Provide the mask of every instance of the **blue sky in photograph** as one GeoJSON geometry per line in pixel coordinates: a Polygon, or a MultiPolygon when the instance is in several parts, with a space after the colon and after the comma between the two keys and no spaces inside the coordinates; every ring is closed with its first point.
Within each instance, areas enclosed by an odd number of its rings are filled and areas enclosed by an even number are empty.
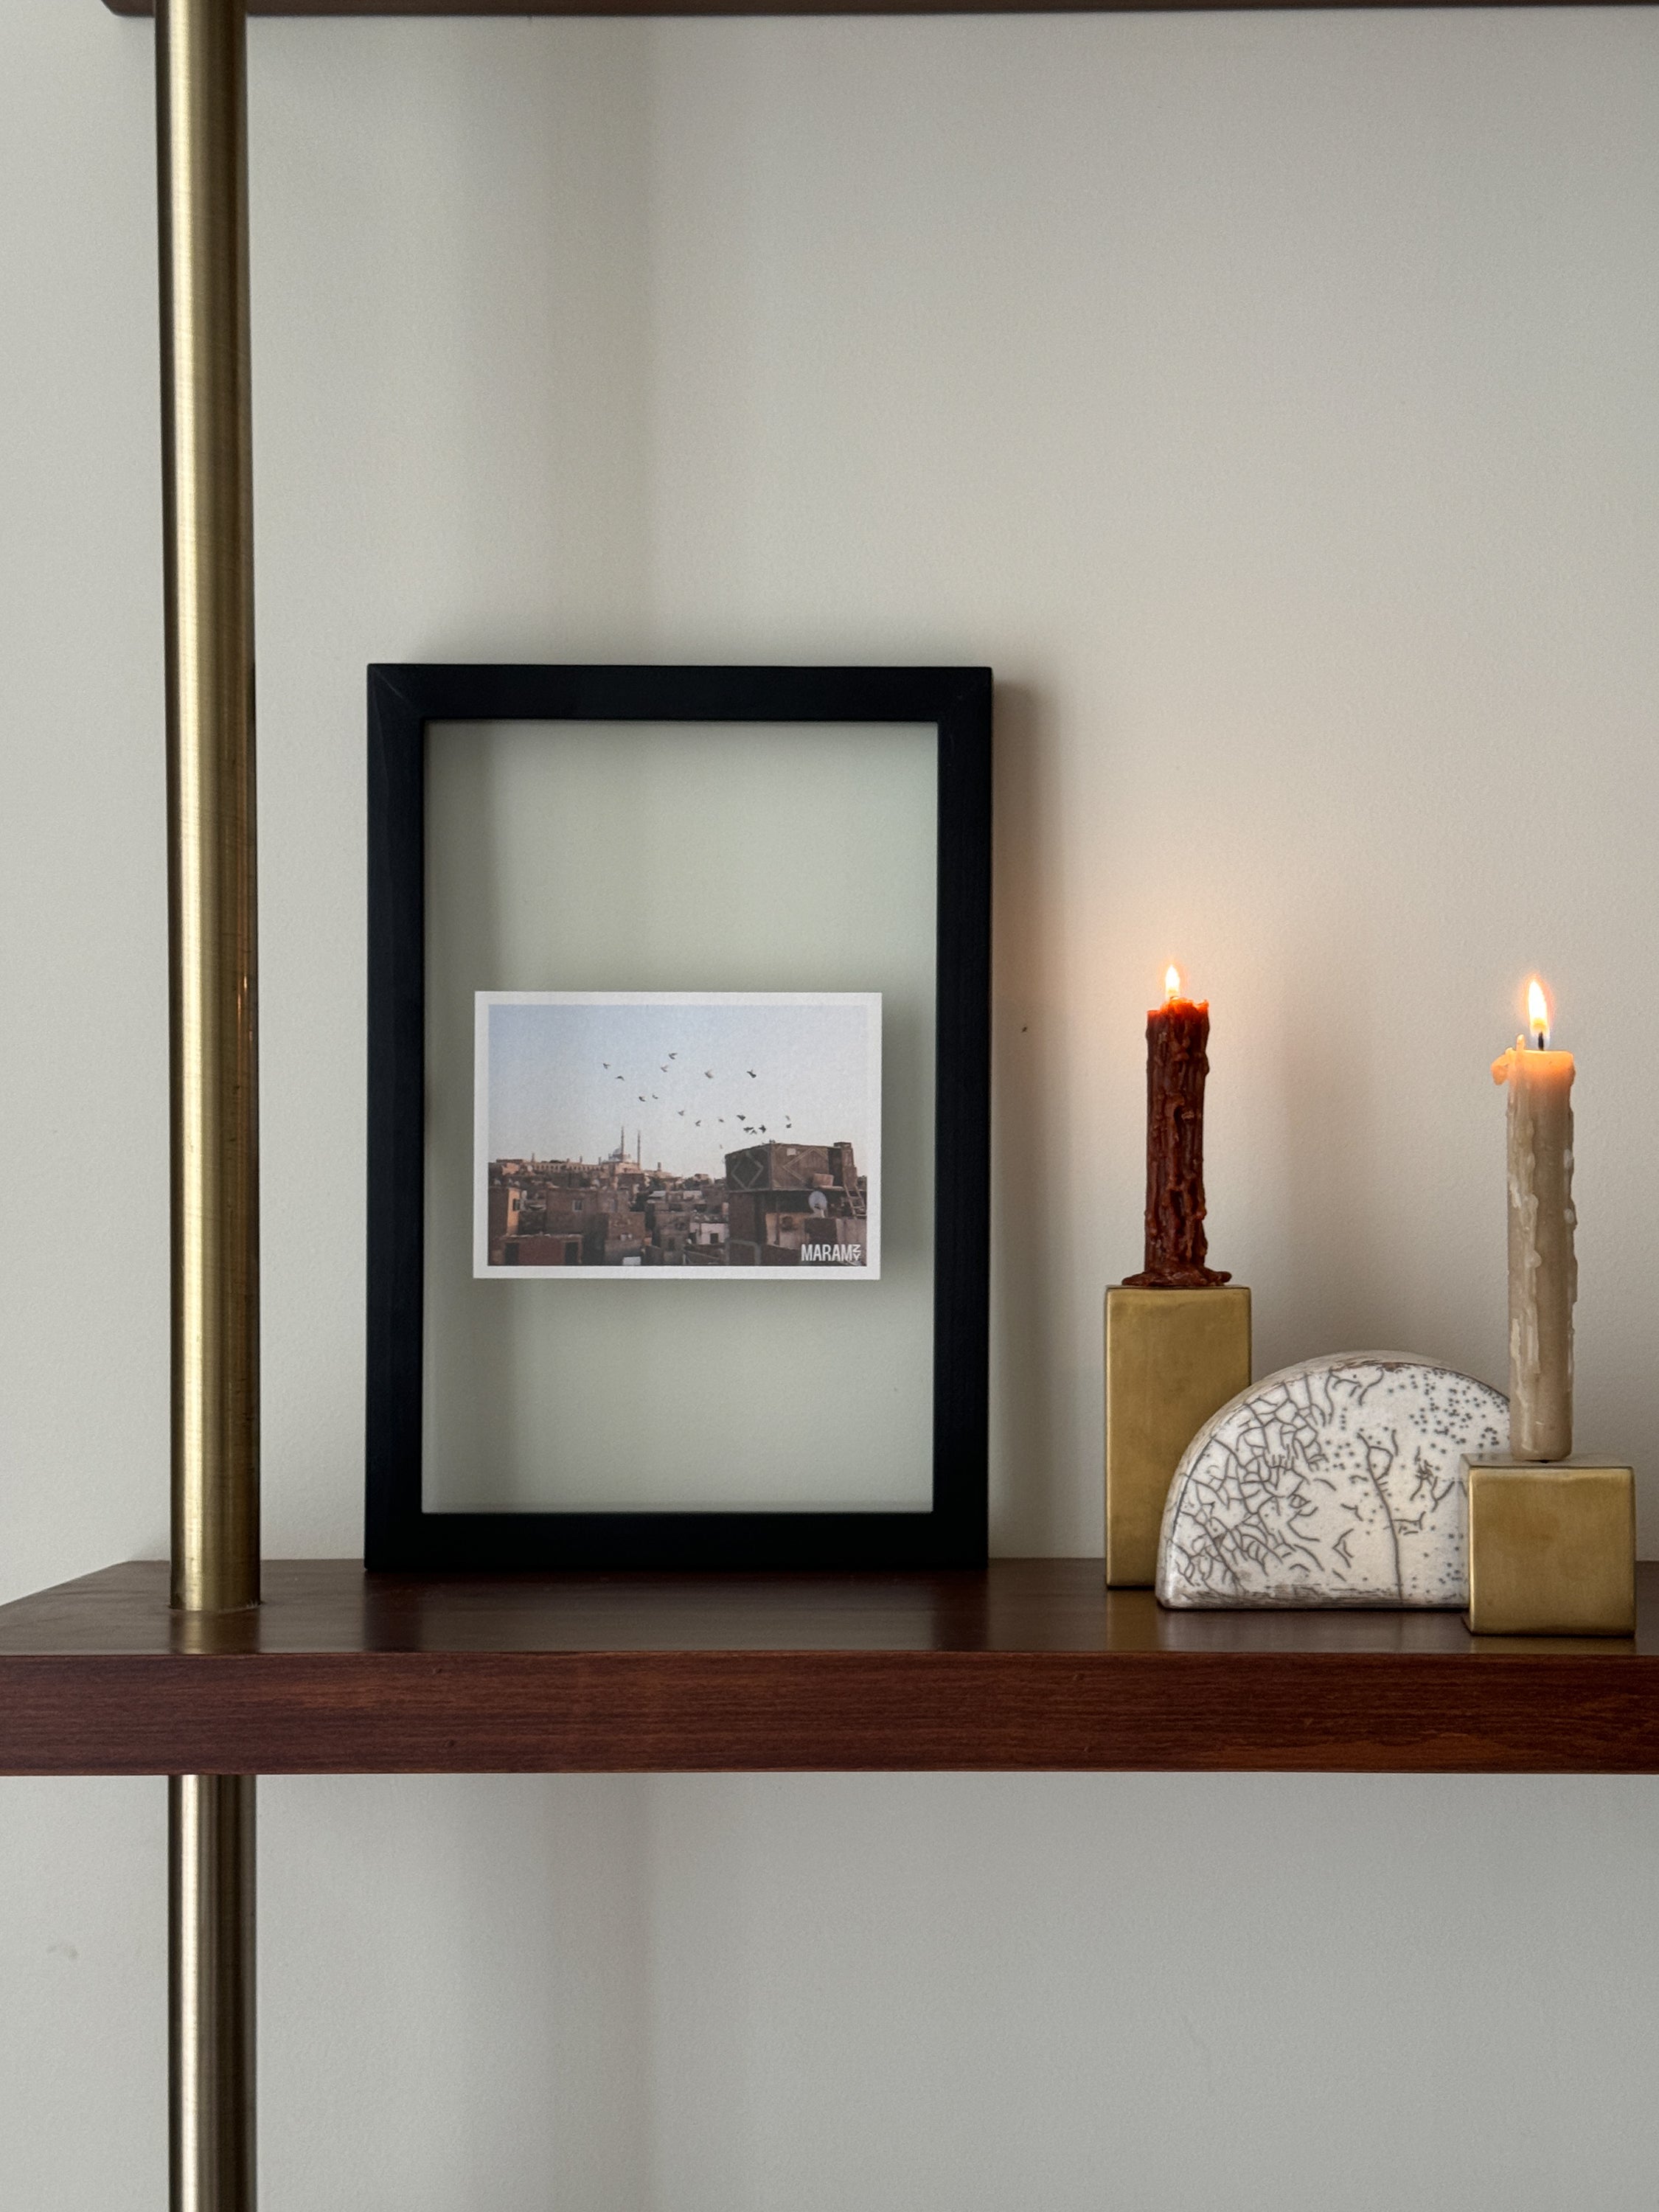
{"type": "Polygon", "coordinates": [[[872,1140],[868,1056],[871,1016],[866,1001],[854,999],[814,1004],[492,1004],[489,1008],[487,1158],[602,1158],[613,1152],[623,1134],[630,1155],[638,1133],[644,1164],[675,1174],[724,1174],[724,1154],[762,1140],[816,1144],[850,1140],[866,1166],[872,1140]]]}

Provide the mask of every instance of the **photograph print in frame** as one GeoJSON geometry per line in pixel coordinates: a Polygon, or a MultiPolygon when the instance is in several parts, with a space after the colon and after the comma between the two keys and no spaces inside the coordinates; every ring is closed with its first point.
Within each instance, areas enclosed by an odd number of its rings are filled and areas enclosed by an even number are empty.
{"type": "Polygon", "coordinates": [[[482,992],[476,994],[473,1273],[481,1278],[587,1280],[876,1280],[880,1266],[881,994],[482,992]]]}

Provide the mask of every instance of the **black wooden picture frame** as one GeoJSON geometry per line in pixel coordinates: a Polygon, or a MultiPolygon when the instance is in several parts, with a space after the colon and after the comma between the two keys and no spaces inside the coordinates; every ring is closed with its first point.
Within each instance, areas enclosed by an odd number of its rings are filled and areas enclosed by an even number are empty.
{"type": "Polygon", "coordinates": [[[934,1206],[932,1509],[871,1511],[425,1511],[422,1488],[424,1194],[426,732],[430,722],[932,723],[938,732],[935,1188],[989,1192],[989,1117],[992,673],[985,668],[373,665],[368,672],[368,1192],[365,1553],[370,1571],[543,1572],[571,1570],[915,1570],[982,1566],[987,1556],[988,1240],[982,1212],[934,1206]]]}

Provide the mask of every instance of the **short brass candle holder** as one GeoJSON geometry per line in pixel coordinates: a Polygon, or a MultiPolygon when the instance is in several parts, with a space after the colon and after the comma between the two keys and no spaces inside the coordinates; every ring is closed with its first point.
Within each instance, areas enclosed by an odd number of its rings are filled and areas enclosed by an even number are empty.
{"type": "Polygon", "coordinates": [[[1160,1528],[1170,1486],[1180,1459],[1200,1426],[1251,1381],[1251,1310],[1249,1288],[1231,1284],[1188,1289],[1113,1285],[1105,1295],[1106,1437],[1106,1581],[1112,1587],[1150,1587],[1155,1583],[1160,1528]]]}
{"type": "Polygon", "coordinates": [[[1632,1635],[1636,1625],[1634,1480],[1632,1468],[1581,1455],[1547,1463],[1484,1455],[1465,1460],[1468,1514],[1468,1627],[1474,1634],[1589,1637],[1632,1635]]]}

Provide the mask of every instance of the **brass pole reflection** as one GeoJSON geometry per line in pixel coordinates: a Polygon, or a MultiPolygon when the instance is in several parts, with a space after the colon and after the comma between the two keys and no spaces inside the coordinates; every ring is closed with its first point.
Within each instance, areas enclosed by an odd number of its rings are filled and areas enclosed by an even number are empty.
{"type": "MultiPolygon", "coordinates": [[[[172,1525],[173,1604],[201,1620],[258,1602],[257,981],[245,38],[242,0],[156,0],[167,744],[172,1166],[172,1525]]],[[[252,1777],[190,1775],[169,1781],[171,2203],[174,2212],[252,2212],[255,2203],[254,1987],[255,1981],[254,1784],[252,1777]]]]}

